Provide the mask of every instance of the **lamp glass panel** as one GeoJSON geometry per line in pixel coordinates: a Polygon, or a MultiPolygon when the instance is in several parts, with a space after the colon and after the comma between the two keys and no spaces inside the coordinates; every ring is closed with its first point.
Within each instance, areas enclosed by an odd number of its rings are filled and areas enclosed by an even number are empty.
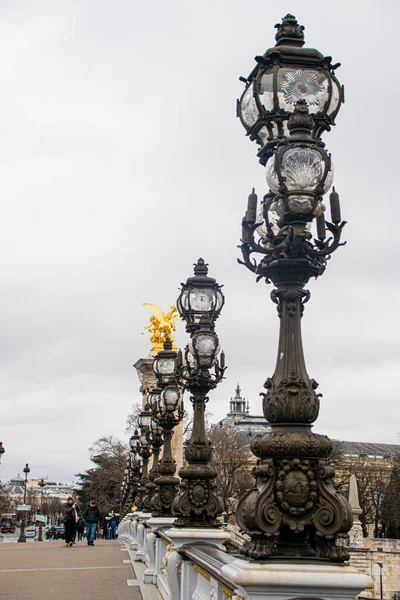
{"type": "Polygon", "coordinates": [[[264,146],[267,142],[269,137],[269,132],[267,127],[265,126],[263,126],[258,132],[258,136],[259,136],[264,146]]]}
{"type": "Polygon", "coordinates": [[[281,171],[289,192],[313,192],[321,181],[324,173],[325,165],[323,157],[319,151],[313,148],[306,148],[297,147],[290,148],[283,153],[281,171]]]}
{"type": "Polygon", "coordinates": [[[144,427],[148,427],[150,424],[151,419],[150,415],[141,414],[143,415],[141,416],[142,422],[142,426],[144,427]]]}
{"type": "Polygon", "coordinates": [[[213,289],[207,288],[193,288],[190,292],[190,309],[194,311],[202,314],[210,311],[214,308],[215,300],[215,293],[213,289]]]}
{"type": "Polygon", "coordinates": [[[334,175],[334,168],[332,163],[331,162],[330,169],[327,174],[324,184],[323,189],[324,194],[328,192],[331,187],[333,183],[334,175]]]}
{"type": "Polygon", "coordinates": [[[178,403],[180,396],[179,390],[175,388],[166,388],[163,393],[166,405],[168,410],[174,410],[176,407],[178,403]]]}
{"type": "Polygon", "coordinates": [[[256,229],[257,234],[261,237],[260,238],[264,239],[266,238],[267,230],[265,222],[263,215],[263,207],[264,209],[263,203],[260,203],[259,207],[258,208],[257,218],[257,222],[262,224],[256,229]]]}
{"type": "Polygon", "coordinates": [[[274,107],[273,79],[273,73],[271,72],[262,74],[259,91],[259,95],[260,101],[266,111],[272,111],[274,107]]]}
{"type": "Polygon", "coordinates": [[[216,297],[216,303],[215,310],[220,311],[223,305],[224,301],[224,297],[221,291],[219,289],[215,291],[216,297]]]}
{"type": "MultiPolygon", "coordinates": [[[[180,298],[180,304],[181,304],[183,309],[186,310],[190,309],[189,308],[189,291],[188,289],[184,289],[181,293],[180,298]]],[[[179,306],[179,301],[178,304],[179,306]]]]}
{"type": "Polygon", "coordinates": [[[267,162],[265,174],[267,183],[271,191],[278,195],[280,186],[278,178],[275,167],[275,156],[272,156],[267,162]]]}
{"type": "Polygon", "coordinates": [[[157,358],[155,368],[157,373],[161,375],[169,375],[174,373],[175,369],[175,359],[173,358],[157,358]]]}
{"type": "MultiPolygon", "coordinates": [[[[269,209],[268,214],[268,219],[272,229],[275,234],[279,233],[280,228],[278,224],[279,220],[284,214],[284,210],[282,205],[279,200],[272,203],[269,209]]],[[[257,221],[262,223],[256,230],[258,234],[262,239],[266,239],[267,229],[263,213],[264,208],[263,203],[261,203],[258,212],[257,221]]]]}
{"type": "Polygon", "coordinates": [[[253,88],[251,84],[244,93],[241,102],[241,115],[243,120],[245,124],[249,127],[253,126],[257,121],[259,117],[257,106],[253,94],[253,88]]]}
{"type": "Polygon", "coordinates": [[[192,353],[191,352],[187,352],[186,356],[185,356],[187,364],[190,370],[194,371],[197,368],[196,361],[192,353]]]}
{"type": "Polygon", "coordinates": [[[194,344],[196,350],[200,357],[203,356],[209,356],[214,353],[217,346],[217,342],[216,338],[212,335],[208,334],[202,334],[197,335],[193,341],[193,346],[194,344]]]}
{"type": "Polygon", "coordinates": [[[295,104],[299,100],[306,100],[311,114],[315,114],[319,112],[323,112],[328,98],[328,86],[329,82],[327,76],[322,72],[312,69],[298,69],[282,68],[278,70],[277,83],[278,90],[277,90],[280,108],[288,111],[293,112],[295,104]]]}
{"type": "Polygon", "coordinates": [[[329,116],[333,114],[336,110],[339,104],[341,94],[341,90],[338,83],[334,80],[332,80],[332,95],[330,103],[328,109],[328,114],[329,116]]]}

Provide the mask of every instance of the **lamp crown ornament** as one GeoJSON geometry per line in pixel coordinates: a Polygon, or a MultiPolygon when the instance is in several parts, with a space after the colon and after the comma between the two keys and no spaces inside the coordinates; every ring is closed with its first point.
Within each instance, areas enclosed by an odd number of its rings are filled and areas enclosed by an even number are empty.
{"type": "Polygon", "coordinates": [[[275,37],[276,42],[277,42],[276,46],[285,44],[296,45],[300,47],[304,45],[304,29],[305,29],[303,25],[299,25],[297,20],[292,14],[288,14],[282,18],[282,23],[275,24],[275,27],[277,30],[275,37]]]}
{"type": "Polygon", "coordinates": [[[207,275],[208,273],[208,263],[205,263],[204,259],[200,257],[194,265],[194,274],[197,275],[207,275]]]}

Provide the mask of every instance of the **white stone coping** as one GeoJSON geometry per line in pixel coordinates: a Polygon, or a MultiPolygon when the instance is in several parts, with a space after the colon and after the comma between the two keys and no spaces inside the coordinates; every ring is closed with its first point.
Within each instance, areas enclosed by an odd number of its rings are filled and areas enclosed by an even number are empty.
{"type": "Polygon", "coordinates": [[[301,589],[302,594],[308,592],[315,595],[318,589],[334,591],[350,590],[354,592],[354,596],[362,591],[373,587],[373,578],[359,572],[354,568],[344,565],[309,563],[286,563],[280,562],[258,563],[251,563],[237,558],[233,563],[221,567],[221,574],[239,586],[245,589],[267,589],[271,591],[275,589],[301,589]]]}

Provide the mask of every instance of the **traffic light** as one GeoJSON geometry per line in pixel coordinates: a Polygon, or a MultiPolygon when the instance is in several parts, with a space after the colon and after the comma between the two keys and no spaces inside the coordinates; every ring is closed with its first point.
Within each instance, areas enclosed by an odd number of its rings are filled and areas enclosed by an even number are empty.
{"type": "Polygon", "coordinates": [[[41,509],[40,505],[39,507],[38,505],[36,511],[38,513],[40,513],[41,509]]]}

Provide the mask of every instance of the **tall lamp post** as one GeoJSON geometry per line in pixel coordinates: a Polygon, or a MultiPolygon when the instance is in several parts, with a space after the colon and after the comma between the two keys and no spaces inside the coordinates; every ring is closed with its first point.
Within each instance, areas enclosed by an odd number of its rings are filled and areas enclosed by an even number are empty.
{"type": "Polygon", "coordinates": [[[320,394],[316,394],[317,382],[309,377],[306,369],[301,336],[301,318],[310,294],[305,288],[310,278],[322,275],[331,253],[338,248],[344,224],[341,220],[339,198],[333,187],[330,197],[331,220],[326,222],[323,198],[333,183],[332,161],[319,136],[333,124],[343,98],[342,89],[334,74],[337,65],[316,50],[304,48],[304,30],[292,15],[287,15],[277,27],[276,46],[257,59],[258,64],[245,81],[246,88],[238,104],[238,113],[249,137],[262,146],[257,155],[265,166],[269,190],[257,211],[257,198],[253,189],[242,225],[242,263],[261,280],[274,285],[270,298],[277,305],[280,327],[277,362],[274,374],[264,384],[263,412],[272,430],[253,439],[250,450],[260,459],[253,472],[257,485],[240,499],[237,508],[237,523],[251,537],[241,550],[244,555],[256,560],[271,558],[319,559],[342,562],[350,558],[347,549],[335,542],[348,532],[352,523],[352,513],[347,500],[335,490],[332,483],[334,471],[326,462],[332,451],[332,442],[325,436],[313,433],[310,428],[318,416],[320,394]],[[259,262],[253,257],[261,254],[259,262]]]}
{"type": "MultiPolygon", "coordinates": [[[[40,486],[41,490],[41,497],[40,506],[41,512],[43,515],[43,491],[46,484],[46,482],[43,478],[38,481],[38,485],[40,486]]],[[[39,529],[38,542],[43,541],[42,532],[43,525],[42,521],[39,521],[39,529]]]]}
{"type": "Polygon", "coordinates": [[[141,431],[140,436],[140,444],[138,452],[142,460],[142,471],[136,499],[136,504],[139,509],[148,513],[149,511],[147,492],[146,486],[149,481],[148,463],[152,453],[151,450],[151,445],[148,439],[148,432],[151,420],[151,414],[147,407],[141,412],[139,419],[139,423],[141,431]]]}
{"type": "Polygon", "coordinates": [[[155,486],[152,502],[153,514],[157,517],[172,517],[172,503],[178,491],[179,479],[175,477],[176,469],[176,463],[172,454],[172,441],[173,431],[183,418],[184,412],[183,403],[178,385],[177,364],[177,353],[173,350],[171,341],[167,339],[164,343],[162,351],[157,354],[153,364],[153,368],[157,378],[158,384],[149,394],[149,401],[154,421],[159,425],[163,433],[164,443],[162,457],[157,467],[157,473],[154,480],[155,486]]]}
{"type": "Polygon", "coordinates": [[[189,390],[194,413],[192,434],[190,439],[185,445],[185,456],[187,464],[180,469],[179,474],[181,481],[180,490],[173,503],[173,513],[178,516],[174,524],[178,527],[214,528],[219,526],[218,518],[223,513],[223,502],[216,489],[216,470],[209,464],[212,457],[211,441],[207,440],[205,425],[205,407],[208,400],[208,394],[222,380],[225,369],[224,354],[220,353],[219,340],[214,330],[216,321],[224,304],[224,297],[219,284],[212,278],[208,276],[208,267],[201,257],[194,266],[194,277],[190,277],[182,287],[177,303],[178,310],[186,325],[186,329],[192,337],[183,355],[179,353],[179,367],[180,373],[185,382],[185,388],[189,390]]]}
{"type": "Polygon", "coordinates": [[[141,467],[139,454],[138,453],[140,441],[138,430],[135,430],[129,441],[130,449],[130,453],[129,480],[128,500],[130,509],[135,502],[136,495],[140,479],[140,469],[141,467]]]}
{"type": "MultiPolygon", "coordinates": [[[[21,523],[20,531],[20,535],[18,539],[18,542],[26,542],[25,533],[26,520],[27,516],[27,512],[25,509],[23,512],[21,523]]],[[[24,505],[26,504],[27,486],[27,481],[28,473],[31,471],[27,462],[23,470],[24,474],[25,472],[24,493],[24,505]]]]}
{"type": "MultiPolygon", "coordinates": [[[[163,437],[163,430],[159,424],[154,418],[154,415],[151,420],[147,437],[149,442],[151,445],[153,457],[152,466],[149,473],[149,480],[146,486],[147,493],[146,495],[148,508],[152,511],[154,498],[157,488],[155,481],[159,474],[159,457],[161,448],[164,442],[163,437]]],[[[150,410],[150,405],[148,405],[148,410],[150,410]]],[[[149,398],[151,393],[150,391],[149,398]]]]}

